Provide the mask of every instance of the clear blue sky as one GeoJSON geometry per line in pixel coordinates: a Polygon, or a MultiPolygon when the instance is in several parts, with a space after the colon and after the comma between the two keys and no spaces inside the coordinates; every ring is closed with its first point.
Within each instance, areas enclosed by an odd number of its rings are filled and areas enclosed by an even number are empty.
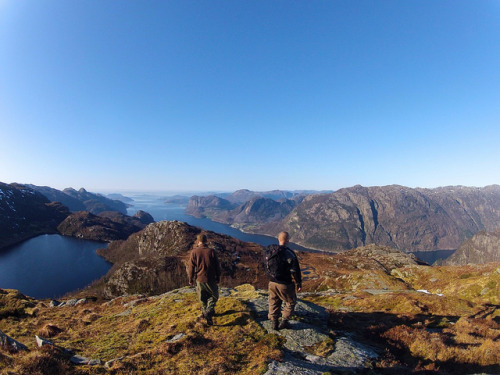
{"type": "Polygon", "coordinates": [[[482,186],[500,183],[500,1],[388,1],[246,1],[0,0],[0,181],[86,189],[92,191],[117,190],[207,190],[334,189],[360,184],[366,186],[398,184],[414,187],[434,187],[448,185],[482,186]]]}

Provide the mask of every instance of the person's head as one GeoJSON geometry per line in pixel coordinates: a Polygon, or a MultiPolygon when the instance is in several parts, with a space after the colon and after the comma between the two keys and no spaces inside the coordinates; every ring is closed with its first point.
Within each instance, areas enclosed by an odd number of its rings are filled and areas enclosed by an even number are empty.
{"type": "Polygon", "coordinates": [[[285,245],[289,243],[289,233],[285,231],[284,231],[280,233],[279,232],[278,239],[280,245],[285,245]]]}
{"type": "Polygon", "coordinates": [[[202,244],[206,244],[207,242],[207,238],[205,234],[201,233],[197,235],[197,243],[202,244]]]}

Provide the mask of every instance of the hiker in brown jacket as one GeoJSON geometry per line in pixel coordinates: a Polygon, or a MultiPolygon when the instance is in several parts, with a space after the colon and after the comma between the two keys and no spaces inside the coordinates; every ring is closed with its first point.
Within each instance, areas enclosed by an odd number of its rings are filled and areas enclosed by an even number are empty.
{"type": "Polygon", "coordinates": [[[200,233],[197,237],[196,246],[192,251],[188,262],[187,269],[189,284],[194,286],[195,280],[198,297],[202,305],[202,315],[206,320],[208,325],[213,325],[213,317],[216,303],[219,297],[218,292],[218,284],[220,280],[220,265],[215,251],[207,246],[207,238],[205,234],[200,233]]]}

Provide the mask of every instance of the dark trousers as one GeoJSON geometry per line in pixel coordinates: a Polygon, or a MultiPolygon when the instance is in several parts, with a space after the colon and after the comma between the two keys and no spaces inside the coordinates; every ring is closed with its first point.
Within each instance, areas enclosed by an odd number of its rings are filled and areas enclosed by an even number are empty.
{"type": "Polygon", "coordinates": [[[269,291],[269,311],[268,318],[271,320],[278,320],[281,314],[283,319],[288,319],[293,312],[295,307],[297,298],[296,295],[295,284],[281,284],[273,282],[269,282],[268,293],[269,291]],[[283,310],[282,307],[283,302],[284,303],[283,310]]]}
{"type": "Polygon", "coordinates": [[[216,303],[219,298],[218,290],[218,286],[216,282],[197,282],[197,291],[198,297],[202,305],[202,311],[205,315],[207,313],[213,314],[216,303]]]}

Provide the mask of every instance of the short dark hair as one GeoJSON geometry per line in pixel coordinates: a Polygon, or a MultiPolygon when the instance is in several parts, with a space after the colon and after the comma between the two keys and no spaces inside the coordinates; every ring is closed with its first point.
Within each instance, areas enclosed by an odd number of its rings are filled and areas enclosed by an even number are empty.
{"type": "Polygon", "coordinates": [[[197,235],[197,241],[203,243],[203,244],[207,243],[207,236],[205,234],[201,233],[197,235]]]}

